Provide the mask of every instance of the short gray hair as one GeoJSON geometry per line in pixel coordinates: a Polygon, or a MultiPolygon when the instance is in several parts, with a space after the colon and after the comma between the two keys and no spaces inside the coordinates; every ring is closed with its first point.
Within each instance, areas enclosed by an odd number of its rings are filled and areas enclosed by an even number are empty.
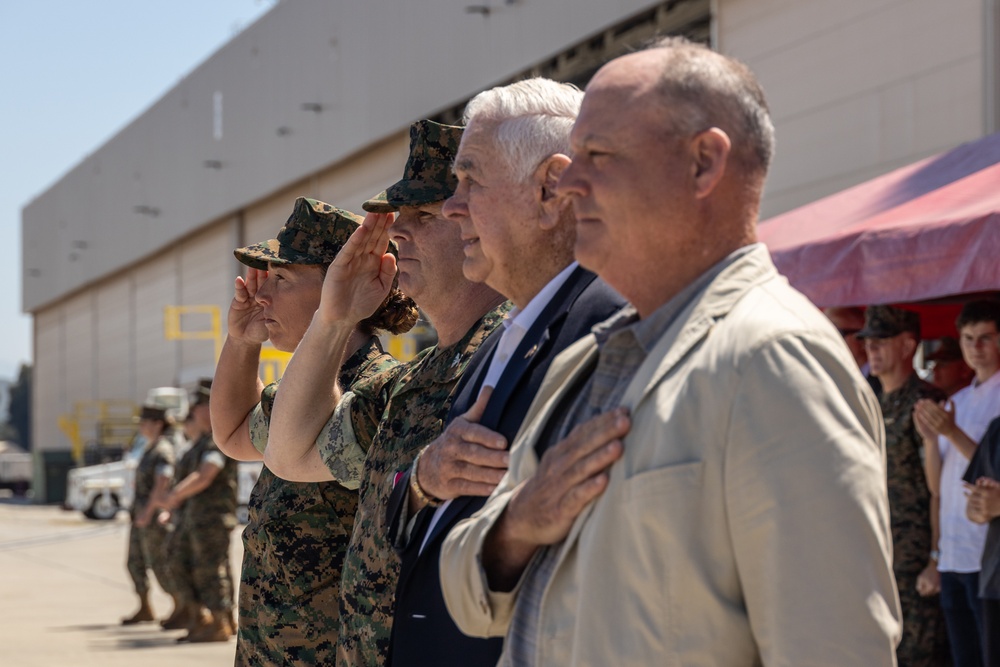
{"type": "Polygon", "coordinates": [[[495,133],[496,149],[516,181],[526,181],[542,161],[556,153],[570,154],[570,134],[582,103],[583,93],[575,86],[543,78],[532,78],[488,90],[478,94],[467,104],[462,122],[467,126],[474,121],[496,123],[495,133]]]}
{"type": "Polygon", "coordinates": [[[693,134],[715,126],[726,132],[733,142],[733,157],[739,160],[748,171],[762,176],[767,173],[775,148],[775,133],[763,91],[753,72],[743,63],[682,37],[669,37],[652,42],[647,48],[664,50],[669,54],[661,78],[659,88],[668,109],[670,131],[693,134]]]}

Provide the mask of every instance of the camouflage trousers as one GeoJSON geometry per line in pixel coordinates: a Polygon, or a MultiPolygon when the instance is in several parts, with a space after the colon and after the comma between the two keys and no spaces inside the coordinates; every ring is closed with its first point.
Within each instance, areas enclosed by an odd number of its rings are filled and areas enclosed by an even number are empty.
{"type": "Polygon", "coordinates": [[[149,589],[149,581],[146,569],[151,569],[160,585],[169,594],[174,595],[174,589],[165,551],[165,543],[168,531],[162,526],[154,522],[145,528],[138,528],[133,524],[130,530],[130,538],[127,567],[134,584],[137,593],[141,596],[147,594],[149,589]]]}
{"type": "Polygon", "coordinates": [[[149,582],[147,570],[147,564],[143,553],[141,529],[132,524],[130,527],[126,566],[136,592],[140,597],[147,596],[149,589],[149,582]]]}
{"type": "Polygon", "coordinates": [[[921,597],[915,590],[917,574],[905,575],[897,574],[897,583],[902,611],[903,631],[901,640],[896,652],[898,667],[945,667],[951,664],[947,634],[943,613],[940,604],[939,596],[921,597]]]}
{"type": "Polygon", "coordinates": [[[234,587],[229,555],[231,529],[235,523],[235,518],[221,517],[202,518],[195,524],[183,518],[178,528],[179,536],[177,543],[180,553],[174,554],[174,568],[178,570],[176,578],[181,599],[195,601],[213,612],[230,612],[234,607],[234,587]]]}
{"type": "Polygon", "coordinates": [[[192,574],[194,561],[191,545],[190,535],[183,525],[178,524],[168,535],[165,545],[168,562],[169,575],[178,606],[197,603],[198,599],[192,574]]]}
{"type": "Polygon", "coordinates": [[[237,642],[236,665],[242,667],[265,665],[305,666],[334,664],[339,625],[340,564],[349,541],[357,493],[347,491],[334,482],[315,484],[297,484],[278,479],[265,468],[251,496],[249,507],[250,520],[243,532],[244,552],[239,592],[239,624],[237,642]]]}

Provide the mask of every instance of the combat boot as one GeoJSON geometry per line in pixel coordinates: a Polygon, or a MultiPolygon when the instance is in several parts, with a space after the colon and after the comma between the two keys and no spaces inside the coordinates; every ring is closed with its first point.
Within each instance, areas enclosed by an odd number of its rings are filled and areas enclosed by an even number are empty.
{"type": "Polygon", "coordinates": [[[156,620],[148,599],[148,595],[139,595],[140,607],[132,616],[122,619],[121,625],[131,625],[156,620]]]}
{"type": "Polygon", "coordinates": [[[227,641],[231,636],[229,629],[228,621],[225,613],[221,612],[215,614],[209,613],[209,622],[200,624],[190,632],[186,638],[186,641],[193,643],[216,642],[227,641]]]}
{"type": "Polygon", "coordinates": [[[171,630],[188,629],[195,619],[198,611],[197,606],[191,603],[179,603],[171,616],[161,622],[161,626],[166,630],[171,630]]]}
{"type": "Polygon", "coordinates": [[[191,608],[192,612],[187,624],[183,629],[189,631],[183,636],[178,638],[176,641],[180,643],[189,641],[191,636],[197,631],[201,631],[203,627],[210,625],[211,621],[211,614],[202,606],[194,604],[191,608]]]}

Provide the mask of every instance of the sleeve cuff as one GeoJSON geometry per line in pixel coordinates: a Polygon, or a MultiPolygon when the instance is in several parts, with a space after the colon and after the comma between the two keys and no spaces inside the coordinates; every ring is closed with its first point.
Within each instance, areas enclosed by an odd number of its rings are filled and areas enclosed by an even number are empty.
{"type": "Polygon", "coordinates": [[[218,451],[206,452],[202,458],[201,463],[205,464],[206,463],[221,469],[225,466],[225,457],[218,451]]]}
{"type": "Polygon", "coordinates": [[[322,459],[336,481],[346,488],[352,490],[359,490],[366,454],[358,441],[353,426],[351,407],[355,399],[355,395],[349,391],[342,399],[320,433],[315,443],[322,459]]]}
{"type": "Polygon", "coordinates": [[[263,455],[268,441],[268,422],[259,403],[251,411],[249,418],[249,429],[251,441],[255,449],[263,455]]]}

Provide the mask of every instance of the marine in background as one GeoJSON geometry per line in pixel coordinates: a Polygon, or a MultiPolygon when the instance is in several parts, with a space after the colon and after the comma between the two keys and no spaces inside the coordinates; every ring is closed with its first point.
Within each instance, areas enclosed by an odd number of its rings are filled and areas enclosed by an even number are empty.
{"type": "Polygon", "coordinates": [[[167,534],[166,528],[154,519],[157,508],[157,499],[163,496],[169,487],[174,469],[175,455],[173,443],[164,435],[170,425],[164,408],[152,405],[143,405],[138,418],[139,432],[147,441],[135,471],[135,488],[134,499],[130,514],[131,523],[127,567],[139,600],[139,608],[133,615],[122,620],[123,626],[156,620],[149,601],[149,581],[147,569],[151,569],[162,587],[170,595],[172,590],[168,561],[164,555],[164,544],[167,534]]]}
{"type": "Polygon", "coordinates": [[[166,496],[162,506],[166,511],[179,513],[177,529],[190,544],[190,562],[180,564],[191,576],[176,578],[177,596],[187,607],[189,633],[180,641],[201,642],[225,641],[235,634],[233,581],[229,557],[230,534],[236,523],[238,462],[223,455],[213,440],[209,407],[212,381],[207,379],[200,382],[193,398],[191,410],[195,424],[201,435],[185,456],[191,470],[166,496]]]}

